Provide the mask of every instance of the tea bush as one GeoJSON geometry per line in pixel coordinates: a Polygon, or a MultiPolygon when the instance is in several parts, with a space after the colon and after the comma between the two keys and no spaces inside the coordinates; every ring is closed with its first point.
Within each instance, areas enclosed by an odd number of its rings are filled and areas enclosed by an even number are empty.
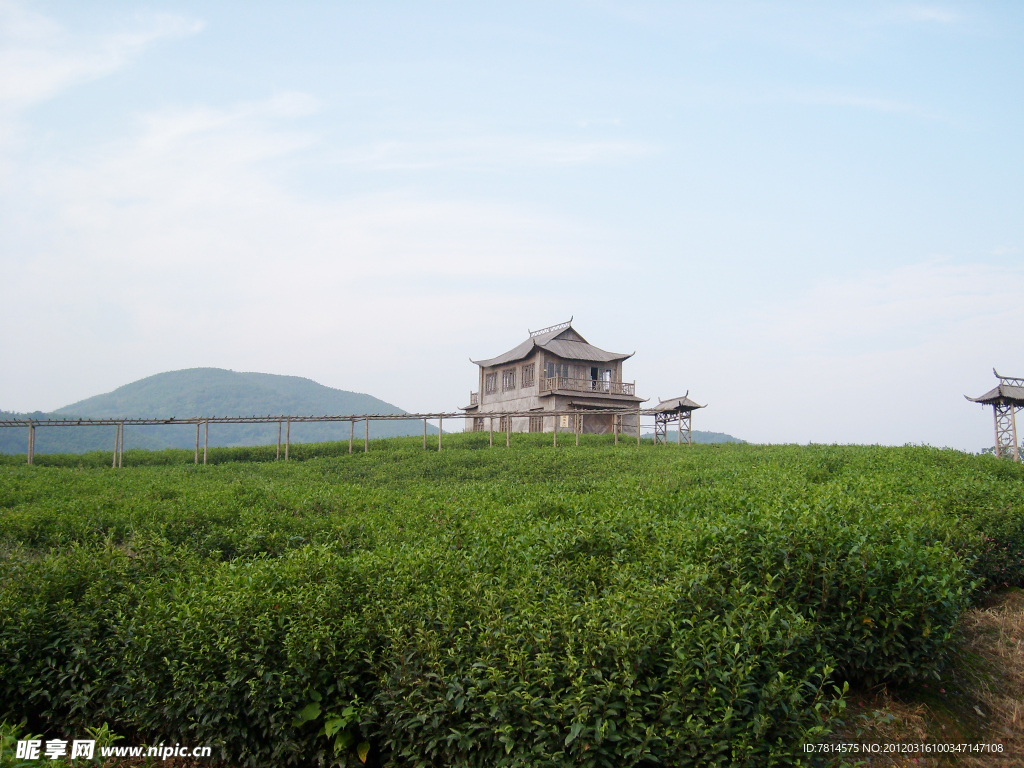
{"type": "Polygon", "coordinates": [[[512,449],[486,449],[486,436],[446,436],[446,451],[423,453],[415,439],[382,441],[366,454],[347,455],[347,445],[296,448],[300,461],[249,463],[226,456],[213,466],[137,464],[118,471],[82,466],[9,466],[0,471],[0,719],[51,732],[106,723],[141,742],[161,739],[215,745],[224,759],[243,765],[361,764],[482,766],[759,765],[802,764],[801,744],[823,740],[843,705],[840,690],[845,680],[898,682],[941,674],[950,633],[976,590],[1020,581],[1024,471],[998,460],[924,448],[699,446],[690,448],[619,445],[586,436],[581,447],[552,447],[539,436],[516,435],[512,449]]]}

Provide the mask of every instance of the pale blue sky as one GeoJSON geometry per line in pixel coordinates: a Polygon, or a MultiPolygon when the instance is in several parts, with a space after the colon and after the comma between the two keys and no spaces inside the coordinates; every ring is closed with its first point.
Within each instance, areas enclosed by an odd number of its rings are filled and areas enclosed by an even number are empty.
{"type": "Polygon", "coordinates": [[[690,395],[711,405],[694,424],[758,441],[928,443],[976,450],[991,444],[991,415],[961,400],[992,386],[991,367],[1023,376],[1024,258],[1024,4],[1015,2],[385,3],[0,2],[0,298],[2,310],[0,409],[51,409],[160,371],[204,365],[307,376],[330,386],[372,393],[410,410],[450,409],[464,404],[477,379],[468,358],[493,356],[521,342],[528,330],[575,316],[577,329],[599,347],[638,352],[625,369],[644,397],[690,395]]]}

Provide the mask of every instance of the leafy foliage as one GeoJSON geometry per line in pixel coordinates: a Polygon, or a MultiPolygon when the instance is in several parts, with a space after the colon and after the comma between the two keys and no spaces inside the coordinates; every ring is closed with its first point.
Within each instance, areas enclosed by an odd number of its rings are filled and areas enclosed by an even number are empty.
{"type": "Polygon", "coordinates": [[[364,764],[481,766],[800,765],[802,743],[822,740],[842,708],[843,681],[901,681],[941,675],[951,631],[976,589],[1023,582],[1024,471],[999,460],[925,448],[704,446],[687,448],[623,445],[586,435],[581,447],[552,448],[542,436],[517,435],[512,449],[486,450],[486,435],[447,436],[445,452],[422,452],[417,439],[379,441],[369,453],[348,455],[347,444],[300,447],[297,462],[251,463],[223,448],[216,465],[203,467],[174,462],[115,471],[84,466],[7,467],[0,476],[0,717],[42,730],[109,722],[118,733],[215,745],[222,757],[245,765],[364,764]]]}

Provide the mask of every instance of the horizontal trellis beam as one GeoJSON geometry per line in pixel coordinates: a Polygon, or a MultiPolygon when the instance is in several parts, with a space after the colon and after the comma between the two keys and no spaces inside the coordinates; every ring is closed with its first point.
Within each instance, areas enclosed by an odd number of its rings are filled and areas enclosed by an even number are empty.
{"type": "Polygon", "coordinates": [[[0,427],[29,427],[52,426],[56,427],[128,425],[132,426],[153,425],[191,425],[211,423],[238,424],[277,423],[281,421],[308,422],[393,421],[432,419],[460,419],[486,417],[500,417],[519,418],[570,415],[634,415],[651,416],[662,412],[652,409],[610,409],[573,408],[573,409],[533,411],[495,411],[476,414],[472,413],[455,412],[393,414],[365,414],[306,416],[285,415],[236,417],[193,417],[185,419],[169,418],[54,419],[26,419],[0,420],[0,427]]]}

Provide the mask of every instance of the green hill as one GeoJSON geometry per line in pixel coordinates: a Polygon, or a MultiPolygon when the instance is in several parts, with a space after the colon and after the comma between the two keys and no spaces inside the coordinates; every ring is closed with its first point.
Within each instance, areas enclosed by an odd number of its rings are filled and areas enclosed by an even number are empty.
{"type": "MultiPolygon", "coordinates": [[[[691,440],[695,444],[739,443],[747,442],[726,433],[708,431],[692,430],[691,440]]],[[[678,442],[678,433],[670,428],[668,432],[667,437],[669,443],[674,443],[678,442]]],[[[654,436],[653,432],[648,432],[644,431],[642,435],[642,439],[649,440],[653,440],[654,436]]]]}
{"type": "MultiPolygon", "coordinates": [[[[0,412],[0,418],[52,418],[173,417],[182,419],[200,416],[401,414],[406,411],[370,395],[331,388],[302,377],[257,373],[245,373],[213,368],[197,368],[158,374],[64,407],[52,413],[19,414],[0,412]]],[[[113,448],[114,427],[50,427],[37,430],[36,453],[74,453],[113,448]]],[[[125,447],[154,449],[192,447],[196,441],[194,426],[126,426],[125,447]]],[[[209,431],[210,446],[236,446],[269,444],[277,441],[277,424],[231,425],[212,424],[209,431]]],[[[291,425],[291,442],[315,442],[348,439],[349,424],[308,423],[291,425]]],[[[371,422],[371,438],[422,434],[422,422],[416,421],[371,422]]],[[[0,431],[0,453],[23,453],[26,449],[26,429],[4,429],[0,431]]],[[[436,426],[428,429],[436,435],[436,426]]]]}

